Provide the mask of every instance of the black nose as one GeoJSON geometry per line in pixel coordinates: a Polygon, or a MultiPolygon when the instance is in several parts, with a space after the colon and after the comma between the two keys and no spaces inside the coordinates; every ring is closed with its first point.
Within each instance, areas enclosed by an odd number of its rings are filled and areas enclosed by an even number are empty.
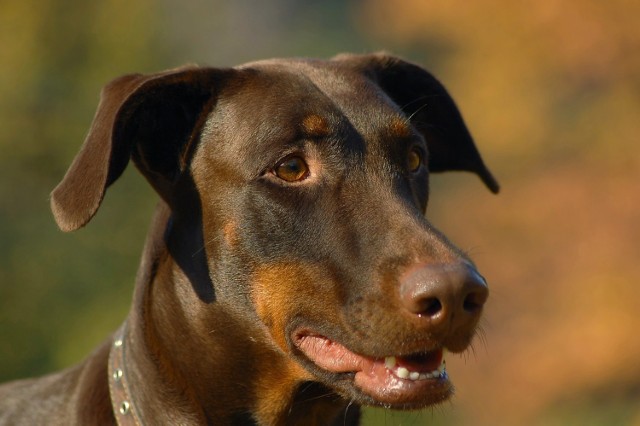
{"type": "Polygon", "coordinates": [[[400,299],[403,307],[411,314],[423,320],[433,332],[445,328],[452,332],[461,330],[466,327],[472,329],[476,325],[488,296],[488,287],[483,277],[471,266],[463,262],[452,264],[442,264],[426,265],[412,270],[401,279],[400,286],[400,299]]]}

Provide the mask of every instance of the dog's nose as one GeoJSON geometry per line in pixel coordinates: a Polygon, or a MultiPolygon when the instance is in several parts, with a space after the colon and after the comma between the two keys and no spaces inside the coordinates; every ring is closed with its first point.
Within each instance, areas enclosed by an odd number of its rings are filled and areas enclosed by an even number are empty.
{"type": "Polygon", "coordinates": [[[400,287],[400,297],[402,305],[409,313],[422,319],[432,328],[443,329],[453,332],[463,327],[473,327],[477,323],[484,305],[488,297],[488,288],[485,280],[473,267],[465,263],[439,264],[422,266],[409,272],[401,278],[400,287]]]}

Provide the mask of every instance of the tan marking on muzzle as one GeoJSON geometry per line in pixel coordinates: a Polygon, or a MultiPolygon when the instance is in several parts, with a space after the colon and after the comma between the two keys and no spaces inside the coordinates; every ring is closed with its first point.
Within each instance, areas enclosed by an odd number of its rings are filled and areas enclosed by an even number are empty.
{"type": "Polygon", "coordinates": [[[286,412],[288,407],[293,397],[293,393],[299,384],[304,381],[308,381],[313,379],[312,375],[290,358],[286,358],[289,360],[283,368],[263,368],[256,384],[256,394],[260,395],[256,405],[256,417],[260,420],[260,424],[277,424],[282,420],[277,417],[277,413],[286,412]]]}
{"type": "Polygon", "coordinates": [[[288,360],[286,368],[266,370],[257,385],[260,389],[261,398],[257,410],[258,417],[266,424],[275,424],[277,419],[271,418],[269,414],[280,412],[284,404],[289,404],[291,395],[282,395],[283,389],[293,389],[295,384],[305,381],[313,380],[313,376],[291,358],[286,336],[287,326],[295,315],[299,315],[317,318],[335,314],[336,303],[331,291],[327,291],[326,275],[320,267],[299,262],[282,262],[276,264],[262,265],[253,273],[251,295],[257,314],[265,325],[275,344],[284,351],[288,360]],[[325,291],[318,291],[321,284],[325,291]]]}
{"type": "Polygon", "coordinates": [[[334,286],[328,281],[326,271],[318,266],[299,262],[282,262],[277,264],[264,265],[258,268],[253,275],[251,294],[258,315],[269,330],[274,340],[285,352],[289,352],[286,333],[287,326],[294,316],[318,319],[325,319],[335,317],[338,304],[333,290],[334,286]]]}

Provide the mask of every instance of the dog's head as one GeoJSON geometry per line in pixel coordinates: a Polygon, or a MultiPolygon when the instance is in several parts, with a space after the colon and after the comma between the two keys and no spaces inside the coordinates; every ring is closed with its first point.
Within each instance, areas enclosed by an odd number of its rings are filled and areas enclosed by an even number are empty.
{"type": "Polygon", "coordinates": [[[130,158],[172,210],[166,233],[168,250],[190,280],[204,310],[217,303],[244,307],[273,343],[273,350],[290,357],[305,368],[309,377],[358,402],[414,409],[448,398],[452,388],[442,364],[443,350],[462,351],[471,343],[487,293],[486,284],[471,262],[424,218],[429,192],[429,173],[453,170],[474,171],[494,193],[499,187],[483,163],[456,106],[442,85],[421,67],[384,54],[356,56],[343,54],[329,61],[301,60],[268,60],[230,69],[188,67],[152,75],[125,75],[106,86],[86,142],[52,197],[52,210],[62,230],[74,230],[86,224],[97,211],[107,187],[121,175],[130,158]]]}

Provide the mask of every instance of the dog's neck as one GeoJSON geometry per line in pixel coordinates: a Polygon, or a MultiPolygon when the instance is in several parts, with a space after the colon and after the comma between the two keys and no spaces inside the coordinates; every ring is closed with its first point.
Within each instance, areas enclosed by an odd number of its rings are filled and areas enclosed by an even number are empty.
{"type": "Polygon", "coordinates": [[[162,238],[152,237],[165,235],[159,228],[167,227],[168,208],[161,206],[156,213],[139,272],[132,310],[127,321],[127,360],[126,370],[128,384],[136,405],[135,409],[144,424],[205,424],[209,423],[258,424],[324,424],[331,424],[333,419],[343,420],[346,404],[334,394],[319,386],[304,382],[311,376],[273,344],[262,327],[247,319],[246,314],[240,310],[220,302],[205,303],[198,298],[188,280],[170,256],[162,238]],[[166,397],[156,398],[157,392],[161,392],[166,397]]]}

